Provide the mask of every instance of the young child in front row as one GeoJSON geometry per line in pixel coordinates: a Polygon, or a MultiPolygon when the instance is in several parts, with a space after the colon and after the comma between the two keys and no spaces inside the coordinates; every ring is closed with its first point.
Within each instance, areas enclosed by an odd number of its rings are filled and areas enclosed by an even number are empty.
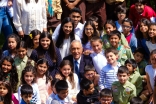
{"type": "Polygon", "coordinates": [[[95,69],[98,74],[100,74],[103,67],[107,65],[107,61],[105,55],[104,56],[104,51],[102,47],[103,47],[103,45],[102,40],[97,36],[93,36],[95,37],[92,37],[90,41],[93,51],[94,52],[89,55],[92,57],[92,58],[95,69]]]}
{"type": "Polygon", "coordinates": [[[108,64],[104,67],[103,68],[101,71],[99,82],[99,86],[102,91],[103,88],[107,88],[111,89],[112,83],[116,81],[118,81],[117,76],[118,68],[120,67],[120,63],[117,61],[118,57],[118,51],[114,48],[109,48],[105,50],[105,55],[107,59],[108,64]]]}
{"type": "Polygon", "coordinates": [[[135,85],[135,86],[137,90],[136,89],[137,97],[139,95],[143,88],[142,81],[142,79],[138,71],[136,71],[137,67],[137,64],[135,60],[133,59],[129,59],[125,61],[125,66],[128,68],[130,76],[129,77],[128,81],[135,85]]]}
{"type": "Polygon", "coordinates": [[[113,101],[113,95],[111,90],[106,88],[104,89],[100,92],[100,103],[98,104],[115,104],[111,101],[113,101]]]}
{"type": "Polygon", "coordinates": [[[21,93],[21,97],[22,99],[20,104],[33,104],[31,102],[33,95],[33,87],[32,89],[31,85],[25,84],[21,86],[21,91],[20,89],[21,93]]]}
{"type": "Polygon", "coordinates": [[[81,80],[80,85],[81,89],[79,93],[77,95],[77,104],[92,104],[93,102],[93,104],[97,102],[98,102],[98,98],[99,94],[98,90],[94,88],[94,86],[93,82],[85,78],[81,80]]]}
{"type": "Polygon", "coordinates": [[[143,53],[145,53],[143,49],[141,48],[137,48],[134,53],[133,56],[134,54],[134,58],[138,66],[140,75],[141,75],[142,79],[142,80],[146,80],[146,75],[145,68],[147,65],[147,63],[145,59],[144,60],[144,56],[147,55],[143,53]]]}
{"type": "Polygon", "coordinates": [[[136,88],[133,84],[128,81],[129,76],[129,72],[127,67],[125,66],[120,66],[118,70],[117,75],[119,81],[114,82],[112,85],[113,96],[113,100],[115,104],[128,104],[132,98],[136,96],[136,88]]]}
{"type": "MultiPolygon", "coordinates": [[[[22,70],[21,81],[21,85],[22,85],[27,84],[32,86],[33,90],[32,103],[39,104],[41,104],[40,96],[38,86],[36,83],[36,74],[35,67],[34,67],[31,65],[28,66],[27,65],[23,71],[22,70]]],[[[18,99],[21,104],[22,99],[21,101],[21,94],[20,89],[21,91],[21,86],[18,88],[18,99]]]]}
{"type": "Polygon", "coordinates": [[[137,97],[133,97],[130,102],[130,104],[143,104],[143,100],[141,98],[137,97]]]}
{"type": "Polygon", "coordinates": [[[84,77],[92,81],[94,85],[94,87],[98,87],[99,75],[100,74],[97,74],[93,65],[86,65],[84,71],[84,77]]]}
{"type": "Polygon", "coordinates": [[[67,103],[68,104],[69,102],[69,98],[67,101],[66,98],[68,95],[68,82],[67,84],[66,80],[61,80],[57,82],[55,86],[56,91],[57,93],[51,103],[52,104],[63,104],[67,103]]]}

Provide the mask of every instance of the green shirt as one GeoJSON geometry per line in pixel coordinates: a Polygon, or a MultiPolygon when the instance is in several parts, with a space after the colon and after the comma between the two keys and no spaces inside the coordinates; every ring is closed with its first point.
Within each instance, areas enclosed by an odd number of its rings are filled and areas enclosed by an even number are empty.
{"type": "MultiPolygon", "coordinates": [[[[20,82],[22,72],[26,66],[27,65],[28,57],[26,56],[22,59],[18,57],[16,57],[14,61],[15,62],[16,70],[17,68],[18,78],[19,82],[20,82]]],[[[34,61],[31,61],[31,63],[34,67],[34,61]]],[[[17,84],[19,85],[20,83],[17,84]]]]}
{"type": "Polygon", "coordinates": [[[138,66],[140,75],[146,75],[145,68],[147,66],[147,62],[144,60],[142,60],[139,64],[138,62],[138,66]]]}
{"type": "MultiPolygon", "coordinates": [[[[104,50],[110,47],[111,46],[109,40],[109,38],[107,34],[105,34],[105,36],[104,34],[102,38],[103,44],[103,48],[104,50]]],[[[127,41],[124,35],[121,33],[121,44],[127,46],[129,46],[127,41]]]]}
{"type": "Polygon", "coordinates": [[[122,64],[120,65],[124,65],[126,60],[129,59],[134,59],[134,57],[131,50],[132,49],[126,48],[122,45],[121,44],[118,48],[119,53],[118,54],[118,61],[122,64]]]}
{"type": "Polygon", "coordinates": [[[143,88],[142,83],[142,79],[140,73],[137,71],[134,72],[134,73],[130,75],[129,79],[129,83],[130,82],[135,85],[135,86],[137,90],[136,91],[137,95],[141,92],[143,88]]]}
{"type": "Polygon", "coordinates": [[[126,83],[124,85],[119,82],[120,81],[117,81],[113,83],[112,86],[113,96],[113,100],[115,104],[129,104],[129,103],[132,98],[136,96],[136,88],[133,84],[128,81],[126,81],[126,83]]]}

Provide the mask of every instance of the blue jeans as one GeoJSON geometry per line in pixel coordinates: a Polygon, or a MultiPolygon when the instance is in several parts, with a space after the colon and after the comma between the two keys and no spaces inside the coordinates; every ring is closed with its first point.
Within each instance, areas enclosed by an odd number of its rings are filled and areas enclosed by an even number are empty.
{"type": "Polygon", "coordinates": [[[8,45],[7,44],[7,37],[11,34],[13,33],[12,28],[10,23],[9,18],[7,14],[7,7],[0,7],[0,33],[3,33],[5,38],[5,42],[3,46],[3,51],[6,50],[8,45]]]}

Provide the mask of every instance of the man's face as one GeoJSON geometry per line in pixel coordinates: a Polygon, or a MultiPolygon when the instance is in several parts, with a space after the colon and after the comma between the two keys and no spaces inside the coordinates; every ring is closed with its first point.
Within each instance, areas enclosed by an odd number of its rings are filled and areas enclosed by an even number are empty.
{"type": "Polygon", "coordinates": [[[71,45],[70,50],[71,54],[72,54],[74,59],[77,60],[81,57],[82,53],[82,49],[83,51],[81,43],[77,42],[73,42],[71,45]]]}
{"type": "Polygon", "coordinates": [[[74,26],[76,27],[80,21],[82,16],[78,13],[76,12],[74,12],[70,14],[70,18],[74,21],[74,26]]]}

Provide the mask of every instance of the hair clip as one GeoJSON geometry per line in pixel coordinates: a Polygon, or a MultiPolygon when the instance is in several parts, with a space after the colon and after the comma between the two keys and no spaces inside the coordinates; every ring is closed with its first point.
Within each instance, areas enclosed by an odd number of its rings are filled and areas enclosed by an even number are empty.
{"type": "Polygon", "coordinates": [[[29,33],[30,38],[32,39],[33,38],[31,33],[30,35],[29,33]]]}

